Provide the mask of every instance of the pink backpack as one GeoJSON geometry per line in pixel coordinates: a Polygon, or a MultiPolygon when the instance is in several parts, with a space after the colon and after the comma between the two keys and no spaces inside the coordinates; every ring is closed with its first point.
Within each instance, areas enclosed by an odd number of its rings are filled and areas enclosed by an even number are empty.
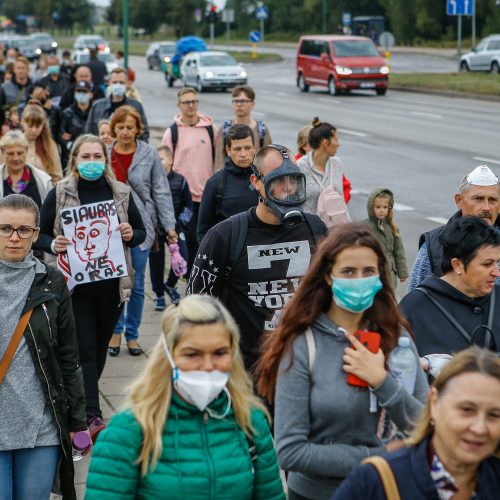
{"type": "Polygon", "coordinates": [[[344,198],[341,194],[336,191],[333,185],[324,186],[322,182],[318,179],[317,175],[311,168],[312,176],[320,187],[320,193],[317,204],[316,213],[329,229],[351,221],[344,198]]]}

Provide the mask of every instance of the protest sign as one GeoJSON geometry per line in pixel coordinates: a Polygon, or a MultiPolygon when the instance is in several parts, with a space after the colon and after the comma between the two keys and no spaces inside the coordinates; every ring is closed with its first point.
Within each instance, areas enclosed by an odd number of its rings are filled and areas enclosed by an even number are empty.
{"type": "Polygon", "coordinates": [[[63,208],[60,213],[64,235],[73,243],[68,246],[67,253],[71,277],[74,285],[121,277],[128,274],[121,234],[117,227],[119,223],[114,199],[101,202],[69,208],[63,208]]]}

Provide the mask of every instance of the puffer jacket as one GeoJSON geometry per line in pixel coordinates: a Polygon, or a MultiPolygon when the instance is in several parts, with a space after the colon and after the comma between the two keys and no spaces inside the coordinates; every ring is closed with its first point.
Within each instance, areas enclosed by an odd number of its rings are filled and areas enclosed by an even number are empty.
{"type": "MultiPolygon", "coordinates": [[[[389,270],[395,287],[397,283],[397,278],[404,279],[408,278],[408,268],[403,244],[401,236],[394,234],[386,217],[382,220],[377,218],[374,213],[374,205],[375,199],[383,193],[390,196],[392,205],[394,205],[394,197],[392,191],[386,188],[376,188],[370,195],[367,203],[368,219],[362,221],[368,225],[380,243],[389,264],[389,270]]],[[[394,212],[391,207],[390,212],[394,212]]]]}
{"type": "Polygon", "coordinates": [[[23,334],[43,388],[45,399],[53,414],[58,431],[62,449],[59,476],[64,500],[72,499],[76,500],[74,485],[74,471],[71,450],[70,432],[82,431],[87,428],[85,413],[85,400],[82,371],[80,366],[73,313],[68,288],[61,272],[44,263],[45,272],[36,273],[23,312],[33,309],[29,324],[23,334]]]}
{"type": "MultiPolygon", "coordinates": [[[[162,435],[163,447],[156,469],[141,478],[140,467],[136,464],[143,438],[142,430],[131,411],[124,411],[114,416],[101,434],[94,448],[87,481],[86,500],[130,500],[134,499],[153,500],[160,498],[164,500],[270,500],[285,499],[270,430],[265,417],[261,411],[255,409],[252,414],[252,423],[256,432],[252,439],[256,449],[256,458],[253,462],[245,434],[236,424],[233,408],[224,419],[215,419],[173,394],[166,424],[162,435]]],[[[221,414],[226,408],[227,396],[223,394],[209,406],[214,412],[221,414]]]]}

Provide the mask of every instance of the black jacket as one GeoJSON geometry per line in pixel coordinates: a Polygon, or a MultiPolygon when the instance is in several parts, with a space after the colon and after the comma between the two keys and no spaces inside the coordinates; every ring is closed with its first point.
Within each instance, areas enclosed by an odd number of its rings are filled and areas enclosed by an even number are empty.
{"type": "Polygon", "coordinates": [[[62,115],[60,131],[60,136],[61,144],[67,145],[68,142],[72,143],[81,135],[85,133],[85,127],[90,109],[90,105],[86,112],[83,112],[75,102],[69,107],[63,110],[62,115]],[[64,141],[61,136],[65,133],[70,133],[72,136],[69,141],[64,141]]]}
{"type": "Polygon", "coordinates": [[[36,371],[42,385],[46,401],[54,416],[62,447],[61,460],[59,471],[63,499],[77,499],[74,487],[74,471],[71,453],[71,441],[69,433],[86,430],[85,400],[82,371],[80,365],[74,320],[70,296],[63,275],[56,269],[45,264],[45,272],[36,274],[23,311],[34,309],[24,336],[34,363],[36,371]]]}
{"type": "MultiPolygon", "coordinates": [[[[74,97],[75,89],[75,84],[73,83],[67,88],[62,96],[59,105],[60,109],[63,110],[75,103],[74,97]]],[[[106,96],[104,94],[100,87],[93,89],[93,96],[91,104],[96,101],[106,96]]]]}
{"type": "Polygon", "coordinates": [[[47,88],[50,94],[50,98],[61,98],[64,93],[70,85],[70,81],[68,77],[64,74],[60,73],[57,80],[52,79],[51,75],[47,75],[39,81],[44,84],[47,88]]]}
{"type": "Polygon", "coordinates": [[[91,70],[92,74],[93,86],[96,87],[101,87],[105,82],[105,78],[108,73],[105,63],[97,58],[91,58],[86,64],[91,70]]]}
{"type": "MultiPolygon", "coordinates": [[[[449,354],[465,349],[471,345],[428,297],[416,288],[403,298],[400,304],[400,308],[410,324],[415,337],[415,342],[420,356],[437,353],[449,354]]],[[[476,344],[484,346],[486,329],[480,325],[488,325],[491,295],[475,299],[471,299],[443,280],[434,276],[429,276],[418,286],[429,291],[437,300],[465,330],[476,344]]],[[[492,332],[496,346],[489,346],[498,352],[500,348],[500,285],[495,285],[495,313],[493,317],[492,332]]]]}
{"type": "Polygon", "coordinates": [[[235,214],[246,211],[250,208],[257,206],[258,202],[258,193],[251,188],[250,178],[252,171],[250,167],[246,168],[241,168],[234,164],[230,157],[226,157],[224,168],[216,172],[213,176],[209,178],[204,189],[200,205],[198,219],[197,234],[198,242],[201,242],[204,236],[213,226],[235,214]],[[218,200],[219,190],[221,198],[218,200]]]}
{"type": "MultiPolygon", "coordinates": [[[[435,484],[431,476],[427,456],[428,438],[415,446],[411,446],[385,456],[394,474],[401,498],[405,500],[439,500],[435,484]]],[[[386,496],[381,480],[374,466],[367,464],[356,468],[342,484],[330,500],[385,500],[386,496]]],[[[500,460],[495,457],[489,457],[481,463],[478,475],[478,489],[474,500],[497,500],[500,489],[500,460]]]]}

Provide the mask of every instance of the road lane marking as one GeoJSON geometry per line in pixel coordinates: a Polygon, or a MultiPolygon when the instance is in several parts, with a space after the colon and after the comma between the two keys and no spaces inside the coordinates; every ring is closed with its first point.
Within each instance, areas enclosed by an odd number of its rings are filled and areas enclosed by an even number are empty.
{"type": "Polygon", "coordinates": [[[341,104],[342,104],[342,102],[341,100],[337,100],[332,98],[318,98],[317,101],[328,103],[341,104]]]}
{"type": "Polygon", "coordinates": [[[431,118],[435,118],[439,119],[443,118],[443,115],[432,113],[421,112],[415,111],[411,111],[410,114],[418,116],[426,117],[431,118]]]}
{"type": "Polygon", "coordinates": [[[408,206],[398,203],[394,203],[394,205],[393,209],[396,211],[413,211],[416,210],[412,207],[408,206]]]}
{"type": "Polygon", "coordinates": [[[352,135],[358,137],[368,137],[368,134],[361,132],[345,129],[339,129],[339,132],[343,133],[341,134],[352,135]]]}
{"type": "Polygon", "coordinates": [[[490,159],[492,158],[478,157],[473,157],[473,159],[479,161],[483,162],[492,163],[500,165],[500,160],[490,159]]]}
{"type": "Polygon", "coordinates": [[[440,224],[446,224],[448,221],[448,219],[437,217],[427,217],[426,219],[433,222],[440,224]]]}

